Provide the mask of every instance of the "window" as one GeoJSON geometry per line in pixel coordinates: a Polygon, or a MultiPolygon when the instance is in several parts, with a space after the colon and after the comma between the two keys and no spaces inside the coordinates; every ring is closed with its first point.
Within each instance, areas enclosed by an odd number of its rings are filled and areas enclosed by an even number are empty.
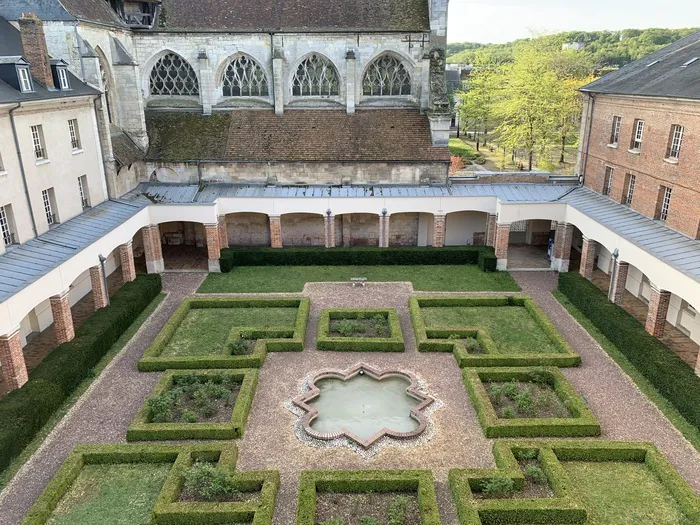
{"type": "Polygon", "coordinates": [[[622,118],[619,116],[614,116],[613,121],[610,141],[610,145],[618,146],[619,140],[621,126],[621,122],[622,118]]]}
{"type": "Polygon", "coordinates": [[[339,83],[338,74],[331,61],[317,54],[314,54],[303,60],[298,67],[293,80],[292,92],[294,96],[339,96],[339,83]]]}
{"type": "Polygon", "coordinates": [[[199,96],[199,91],[197,77],[192,67],[183,58],[176,54],[172,53],[168,53],[158,60],[151,71],[149,82],[149,91],[151,95],[184,96],[199,96]]]}
{"type": "Polygon", "coordinates": [[[31,126],[31,131],[34,150],[35,158],[37,161],[41,160],[45,160],[48,158],[45,146],[44,136],[43,133],[43,129],[41,125],[31,126]]]}
{"type": "Polygon", "coordinates": [[[629,206],[631,205],[633,198],[634,188],[636,179],[635,175],[627,174],[626,181],[625,191],[623,196],[623,200],[622,204],[629,206]]]}
{"type": "Polygon", "coordinates": [[[4,173],[5,171],[4,163],[3,162],[2,156],[0,153],[0,173],[4,173]]]}
{"type": "Polygon", "coordinates": [[[68,122],[71,143],[72,151],[81,150],[81,144],[78,123],[77,119],[69,119],[68,122]]]}
{"type": "Polygon", "coordinates": [[[71,89],[70,86],[68,75],[66,68],[62,67],[58,67],[57,70],[59,81],[61,91],[62,90],[67,90],[71,89]]]}
{"type": "Polygon", "coordinates": [[[265,97],[269,96],[269,88],[267,78],[265,72],[261,66],[251,58],[244,56],[239,57],[230,62],[223,75],[223,96],[228,97],[253,97],[251,96],[265,97]]]}
{"type": "Polygon", "coordinates": [[[90,207],[89,193],[88,189],[87,176],[83,175],[78,178],[78,186],[80,198],[81,200],[82,208],[85,209],[90,207]]]}
{"type": "Polygon", "coordinates": [[[58,218],[55,212],[55,195],[53,187],[42,191],[42,197],[45,214],[47,222],[50,228],[53,225],[59,223],[58,218]]]}
{"type": "Polygon", "coordinates": [[[385,55],[380,57],[370,64],[363,78],[363,92],[365,96],[388,96],[411,95],[411,79],[409,74],[405,67],[396,57],[385,55]]]}
{"type": "Polygon", "coordinates": [[[0,207],[0,231],[4,245],[7,246],[17,243],[16,237],[13,232],[12,215],[11,205],[10,204],[0,207]]]}
{"type": "Polygon", "coordinates": [[[19,78],[20,88],[21,92],[29,92],[33,91],[32,86],[31,78],[29,68],[25,67],[20,67],[17,69],[19,78]]]}
{"type": "Polygon", "coordinates": [[[677,160],[679,157],[683,136],[684,130],[683,126],[677,125],[672,125],[671,130],[669,141],[669,145],[667,153],[667,158],[677,160]]]}
{"type": "Polygon", "coordinates": [[[662,221],[666,221],[668,216],[672,191],[672,188],[663,186],[661,186],[659,192],[659,203],[657,207],[657,214],[656,218],[662,221]]]}
{"type": "Polygon", "coordinates": [[[644,121],[637,119],[634,124],[634,133],[632,138],[631,149],[636,151],[641,149],[644,129],[644,121]]]}
{"type": "Polygon", "coordinates": [[[606,166],[604,182],[603,187],[603,195],[610,195],[613,183],[614,171],[614,167],[606,166]]]}

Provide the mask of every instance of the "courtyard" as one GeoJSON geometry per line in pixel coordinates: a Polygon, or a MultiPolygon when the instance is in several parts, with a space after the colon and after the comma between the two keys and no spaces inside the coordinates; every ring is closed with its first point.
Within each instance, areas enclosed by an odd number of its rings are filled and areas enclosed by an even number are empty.
{"type": "MultiPolygon", "coordinates": [[[[297,267],[302,290],[260,293],[258,288],[266,279],[268,291],[285,280],[286,267],[245,268],[227,274],[165,273],[163,279],[164,300],[6,485],[0,500],[2,525],[120,523],[226,523],[331,525],[462,524],[493,523],[507,515],[512,523],[697,524],[700,486],[700,454],[550,293],[556,286],[557,274],[550,272],[483,273],[475,267],[399,267],[394,277],[413,276],[414,281],[381,282],[371,277],[365,286],[353,286],[345,279],[359,274],[358,268],[328,267],[329,282],[316,282],[317,267],[297,267]],[[327,374],[350,381],[358,372],[381,386],[384,375],[408,374],[420,416],[405,424],[417,430],[412,437],[396,437],[390,432],[366,443],[348,431],[324,440],[306,432],[298,398],[311,400],[318,385],[322,401],[327,374]],[[256,293],[229,293],[245,285],[256,293]],[[429,283],[442,279],[443,285],[436,292],[429,283]],[[257,281],[240,277],[262,271],[257,281]]],[[[339,394],[336,407],[354,401],[339,394]]],[[[331,409],[321,403],[317,422],[331,409]]],[[[384,266],[377,278],[395,269],[384,266]]],[[[371,411],[371,399],[361,409],[371,411]]]]}

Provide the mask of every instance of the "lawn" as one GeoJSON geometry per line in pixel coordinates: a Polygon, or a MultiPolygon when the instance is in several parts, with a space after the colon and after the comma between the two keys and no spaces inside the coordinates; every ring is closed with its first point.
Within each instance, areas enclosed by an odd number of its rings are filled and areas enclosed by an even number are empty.
{"type": "Polygon", "coordinates": [[[257,327],[261,328],[276,327],[293,327],[298,313],[298,308],[286,307],[273,307],[269,308],[200,308],[190,310],[166,346],[161,355],[172,357],[207,355],[228,355],[230,351],[225,344],[232,327],[257,327]]]}
{"type": "Polygon", "coordinates": [[[427,328],[448,327],[485,327],[502,352],[508,354],[549,353],[556,353],[561,351],[541,328],[524,306],[476,306],[472,307],[420,307],[427,328]]]}
{"type": "Polygon", "coordinates": [[[519,291],[519,287],[507,272],[484,272],[474,265],[417,265],[415,266],[294,266],[236,267],[228,274],[209,274],[198,291],[200,293],[258,293],[281,292],[302,292],[305,282],[331,282],[348,281],[353,277],[365,277],[371,282],[412,282],[415,290],[426,291],[519,291]]]}
{"type": "Polygon", "coordinates": [[[85,465],[69,490],[60,502],[47,523],[49,525],[101,525],[107,523],[113,525],[132,525],[149,523],[151,512],[172,464],[139,463],[129,464],[85,465]]]}
{"type": "Polygon", "coordinates": [[[690,520],[684,516],[672,495],[644,463],[618,462],[597,462],[565,461],[561,464],[581,495],[588,513],[587,525],[625,525],[629,524],[650,525],[690,525],[690,520]]]}

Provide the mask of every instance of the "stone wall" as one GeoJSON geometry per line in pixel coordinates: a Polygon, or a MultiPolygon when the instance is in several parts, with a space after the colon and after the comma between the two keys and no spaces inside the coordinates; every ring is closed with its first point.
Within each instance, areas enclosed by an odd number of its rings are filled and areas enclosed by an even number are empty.
{"type": "Polygon", "coordinates": [[[270,232],[268,216],[264,214],[254,213],[235,213],[226,216],[226,222],[228,234],[229,246],[270,246],[270,232]]]}
{"type": "Polygon", "coordinates": [[[325,246],[324,218],[320,215],[299,213],[297,214],[284,214],[281,218],[282,242],[283,246],[325,246]]]}
{"type": "Polygon", "coordinates": [[[389,231],[389,246],[414,246],[418,245],[419,226],[419,213],[399,213],[390,216],[389,231]]]}
{"type": "Polygon", "coordinates": [[[336,246],[378,246],[379,236],[379,219],[378,215],[372,214],[345,214],[336,216],[336,246]]]}

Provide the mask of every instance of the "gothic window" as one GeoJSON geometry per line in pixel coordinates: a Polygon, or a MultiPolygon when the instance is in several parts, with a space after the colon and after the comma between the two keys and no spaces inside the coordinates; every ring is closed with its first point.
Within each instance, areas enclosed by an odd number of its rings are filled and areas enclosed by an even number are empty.
{"type": "Polygon", "coordinates": [[[265,72],[259,64],[252,59],[246,56],[241,56],[230,62],[223,76],[223,96],[228,97],[247,97],[254,96],[265,97],[269,95],[269,90],[267,78],[265,72]]]}
{"type": "Polygon", "coordinates": [[[150,77],[149,88],[151,95],[186,96],[199,96],[199,91],[198,80],[192,67],[183,58],[176,54],[172,53],[168,53],[158,60],[151,71],[150,77]]]}
{"type": "Polygon", "coordinates": [[[386,96],[411,95],[411,81],[409,73],[401,62],[395,57],[389,55],[385,55],[378,58],[370,64],[364,76],[363,83],[363,92],[365,96],[386,96]]]}
{"type": "Polygon", "coordinates": [[[293,80],[292,92],[294,96],[339,96],[339,84],[338,73],[330,60],[316,54],[313,54],[302,61],[298,67],[293,80]]]}

